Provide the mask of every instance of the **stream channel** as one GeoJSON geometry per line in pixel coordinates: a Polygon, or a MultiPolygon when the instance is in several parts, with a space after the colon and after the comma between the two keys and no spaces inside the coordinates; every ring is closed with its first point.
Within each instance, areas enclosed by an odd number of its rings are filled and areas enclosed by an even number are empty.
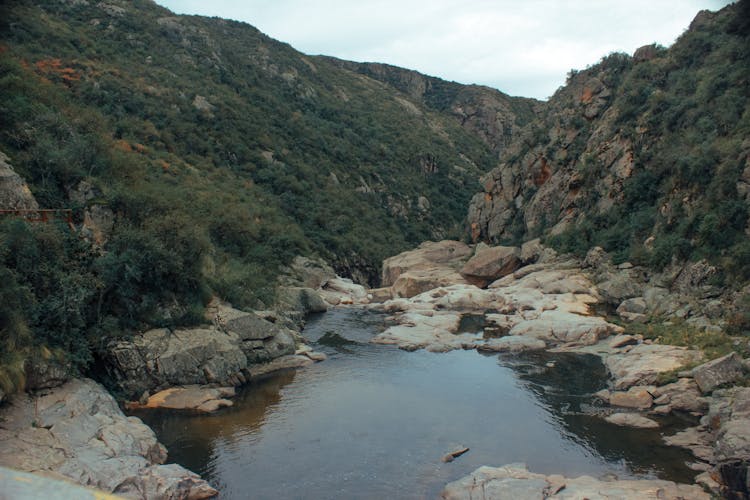
{"type": "Polygon", "coordinates": [[[598,416],[591,394],[606,386],[606,370],[597,356],[541,353],[518,355],[486,355],[470,350],[444,353],[406,352],[393,347],[370,344],[369,339],[384,328],[384,315],[360,309],[338,309],[310,318],[303,333],[315,350],[328,353],[329,359],[300,370],[276,373],[240,389],[234,406],[209,416],[157,411],[134,413],[151,426],[169,451],[170,459],[199,473],[221,491],[221,499],[336,498],[437,498],[443,486],[483,465],[497,466],[524,461],[532,472],[549,474],[660,478],[690,483],[695,473],[688,469],[689,452],[662,444],[661,434],[672,434],[686,422],[661,419],[662,429],[631,429],[610,425],[598,416]],[[460,446],[471,450],[451,463],[443,463],[440,457],[460,446]]]}

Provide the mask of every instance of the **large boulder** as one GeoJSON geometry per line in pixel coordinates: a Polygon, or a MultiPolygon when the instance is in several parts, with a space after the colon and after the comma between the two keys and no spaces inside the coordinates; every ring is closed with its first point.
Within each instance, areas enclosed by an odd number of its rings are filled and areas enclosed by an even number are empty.
{"type": "Polygon", "coordinates": [[[178,465],[162,465],[167,456],[166,450],[157,440],[152,430],[139,419],[123,415],[113,397],[102,387],[91,380],[77,379],[37,396],[18,395],[1,410],[0,418],[4,423],[0,431],[0,466],[26,471],[67,478],[77,483],[134,499],[171,498],[203,499],[217,495],[217,491],[193,473],[178,465]]]}
{"type": "Polygon", "coordinates": [[[172,330],[164,329],[153,329],[129,339],[112,343],[104,354],[107,369],[115,385],[129,397],[139,396],[145,391],[152,391],[180,385],[201,385],[213,383],[232,386],[241,384],[250,365],[267,362],[295,352],[295,337],[292,331],[255,314],[237,310],[226,306],[218,306],[213,325],[204,327],[172,330]]]}
{"type": "Polygon", "coordinates": [[[404,272],[400,274],[391,287],[393,296],[398,297],[410,298],[434,289],[454,285],[469,284],[462,276],[452,269],[444,267],[432,267],[434,268],[412,269],[404,272]]]}
{"type": "Polygon", "coordinates": [[[692,373],[695,381],[700,389],[704,394],[709,393],[719,386],[742,378],[743,374],[743,366],[742,359],[735,351],[724,356],[701,365],[693,369],[692,373]]]}
{"type": "Polygon", "coordinates": [[[441,267],[458,268],[472,253],[471,247],[459,241],[444,240],[444,241],[423,243],[416,249],[404,252],[384,260],[383,264],[381,286],[392,286],[401,274],[409,270],[426,269],[441,267]]]}
{"type": "Polygon", "coordinates": [[[129,340],[117,342],[110,346],[106,354],[107,368],[118,386],[127,396],[136,396],[143,392],[178,385],[217,383],[228,384],[231,376],[247,367],[248,361],[241,348],[241,344],[236,335],[230,335],[216,328],[194,328],[171,331],[166,329],[150,330],[129,340]]]}
{"type": "Polygon", "coordinates": [[[485,247],[478,249],[474,256],[470,258],[460,270],[460,274],[471,283],[480,287],[486,287],[488,284],[513,272],[521,266],[520,256],[521,252],[519,248],[515,247],[495,246],[497,247],[485,247]]]}

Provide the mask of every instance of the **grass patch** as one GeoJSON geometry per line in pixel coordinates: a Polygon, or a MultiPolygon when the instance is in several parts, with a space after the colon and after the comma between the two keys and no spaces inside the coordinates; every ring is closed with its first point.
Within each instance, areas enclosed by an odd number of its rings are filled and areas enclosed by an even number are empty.
{"type": "Polygon", "coordinates": [[[723,331],[719,332],[706,331],[680,322],[671,322],[669,323],[653,323],[637,324],[633,323],[624,325],[627,333],[633,335],[641,334],[644,339],[650,339],[661,344],[683,346],[702,351],[705,355],[707,360],[715,359],[734,351],[745,357],[749,354],[746,342],[737,342],[738,338],[729,335],[723,331]]]}

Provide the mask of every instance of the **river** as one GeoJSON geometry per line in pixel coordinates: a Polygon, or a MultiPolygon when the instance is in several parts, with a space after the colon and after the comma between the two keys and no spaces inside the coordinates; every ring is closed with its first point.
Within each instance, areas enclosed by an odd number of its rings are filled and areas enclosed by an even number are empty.
{"type": "Polygon", "coordinates": [[[384,316],[358,309],[337,309],[310,319],[303,333],[315,349],[327,353],[330,359],[304,369],[275,374],[241,388],[234,406],[207,417],[158,411],[135,413],[151,426],[170,451],[170,459],[201,474],[220,490],[224,499],[436,498],[443,486],[483,465],[495,466],[525,461],[531,471],[549,474],[661,478],[690,483],[694,474],[684,464],[691,459],[687,451],[662,445],[660,436],[686,424],[675,419],[664,421],[661,430],[637,430],[614,426],[595,415],[603,409],[593,405],[590,394],[606,386],[606,372],[598,357],[541,353],[520,356],[486,355],[467,350],[446,353],[406,352],[392,347],[369,344],[369,339],[383,328],[384,316]],[[440,457],[462,445],[471,450],[451,463],[443,463],[440,457]]]}

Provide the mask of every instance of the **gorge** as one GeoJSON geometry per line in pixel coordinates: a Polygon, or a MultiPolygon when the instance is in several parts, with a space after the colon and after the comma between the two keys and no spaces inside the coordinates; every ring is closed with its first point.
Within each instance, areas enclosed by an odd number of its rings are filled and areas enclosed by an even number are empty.
{"type": "Polygon", "coordinates": [[[644,46],[631,55],[616,52],[577,72],[546,102],[441,80],[398,67],[305,55],[241,22],[174,14],[150,1],[14,0],[0,6],[0,467],[0,495],[18,484],[12,469],[63,479],[129,498],[359,497],[532,498],[749,498],[750,214],[749,1],[736,2],[716,12],[702,11],[672,47],[644,46]]]}

